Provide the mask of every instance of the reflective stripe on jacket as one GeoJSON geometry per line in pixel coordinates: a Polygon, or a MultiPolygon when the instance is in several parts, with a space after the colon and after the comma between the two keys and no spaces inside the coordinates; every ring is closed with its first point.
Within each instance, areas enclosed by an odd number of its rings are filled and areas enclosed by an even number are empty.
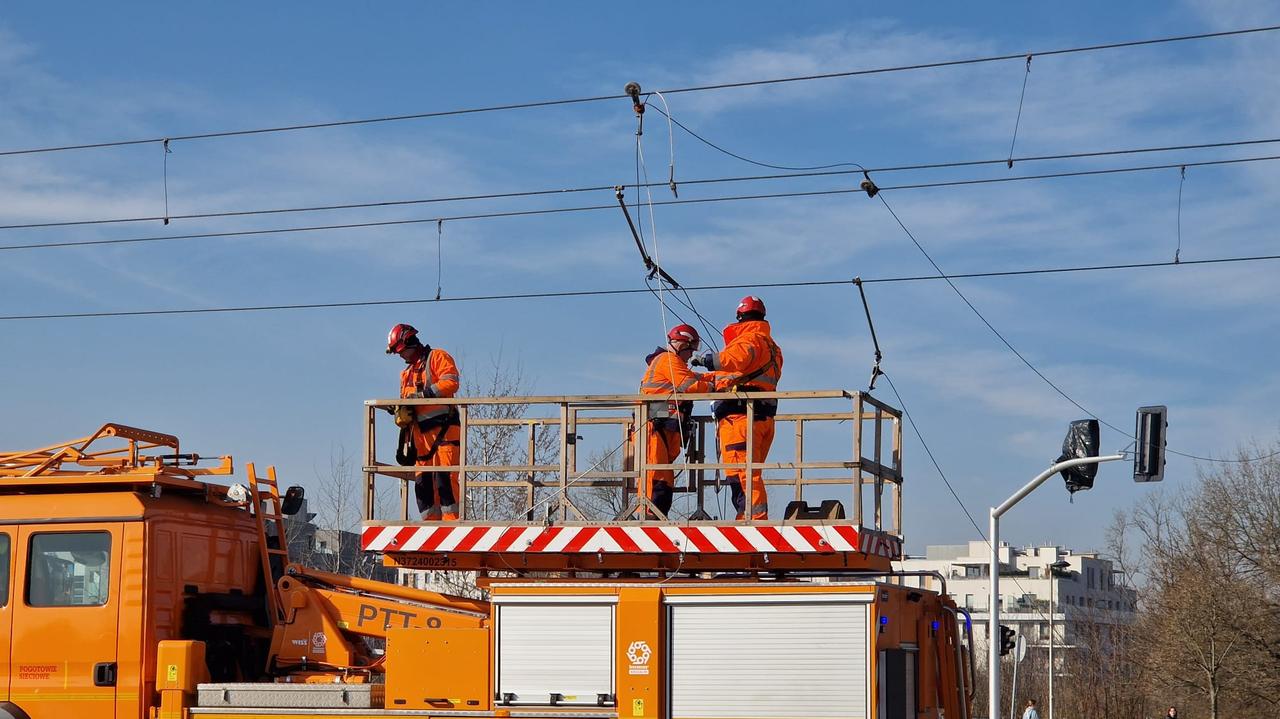
{"type": "Polygon", "coordinates": [[[713,387],[710,378],[696,373],[689,369],[685,361],[674,352],[668,349],[655,356],[649,365],[640,386],[640,394],[696,393],[713,392],[713,387]]]}
{"type": "MultiPolygon", "coordinates": [[[[429,389],[435,397],[454,397],[460,386],[460,374],[454,359],[443,349],[431,349],[425,358],[421,358],[405,368],[401,374],[401,398],[410,398],[424,389],[429,389]]],[[[426,419],[449,413],[452,408],[448,405],[416,406],[416,415],[419,420],[426,419]]]]}

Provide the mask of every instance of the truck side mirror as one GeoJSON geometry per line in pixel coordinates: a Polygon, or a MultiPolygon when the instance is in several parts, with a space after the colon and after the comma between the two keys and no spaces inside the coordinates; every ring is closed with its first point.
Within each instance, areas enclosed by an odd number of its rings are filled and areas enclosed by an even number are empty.
{"type": "MultiPolygon", "coordinates": [[[[1099,456],[1100,434],[1099,422],[1095,418],[1071,422],[1062,446],[1062,454],[1057,461],[1099,456]]],[[[1098,470],[1098,463],[1091,463],[1065,469],[1060,472],[1065,481],[1068,492],[1073,494],[1077,491],[1091,489],[1098,470]]]]}
{"type": "Polygon", "coordinates": [[[294,515],[298,513],[303,505],[305,494],[304,488],[300,486],[295,485],[289,487],[286,491],[281,503],[281,513],[284,515],[294,515]]]}

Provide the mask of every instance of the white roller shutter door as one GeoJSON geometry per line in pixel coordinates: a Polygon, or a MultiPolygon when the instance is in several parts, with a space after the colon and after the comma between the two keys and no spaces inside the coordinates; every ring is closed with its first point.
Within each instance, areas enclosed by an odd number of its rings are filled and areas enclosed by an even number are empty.
{"type": "Polygon", "coordinates": [[[744,719],[811,718],[865,719],[867,715],[868,655],[868,604],[852,598],[839,601],[795,599],[778,603],[712,602],[679,603],[670,605],[670,719],[744,719]]]}
{"type": "Polygon", "coordinates": [[[614,695],[614,608],[611,604],[573,603],[521,603],[499,605],[497,626],[496,683],[498,695],[515,694],[515,704],[549,704],[551,694],[562,694],[564,703],[596,705],[598,694],[614,695]]]}

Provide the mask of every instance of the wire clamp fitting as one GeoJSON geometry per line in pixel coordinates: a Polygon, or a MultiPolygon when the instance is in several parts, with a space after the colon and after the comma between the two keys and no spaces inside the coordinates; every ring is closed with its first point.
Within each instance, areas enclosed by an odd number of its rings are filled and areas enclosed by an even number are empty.
{"type": "Polygon", "coordinates": [[[645,104],[640,100],[641,86],[636,82],[632,81],[627,83],[624,88],[624,93],[631,98],[633,105],[633,109],[637,117],[637,124],[636,135],[639,136],[643,135],[643,121],[645,109],[645,104]]]}
{"type": "Polygon", "coordinates": [[[860,184],[860,189],[866,192],[869,198],[874,198],[880,191],[878,187],[870,177],[868,171],[863,170],[864,179],[860,184]]]}

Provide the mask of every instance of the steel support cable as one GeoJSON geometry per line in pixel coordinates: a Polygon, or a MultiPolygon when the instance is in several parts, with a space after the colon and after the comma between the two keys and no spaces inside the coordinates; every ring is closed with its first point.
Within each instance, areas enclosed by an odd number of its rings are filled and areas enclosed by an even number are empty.
{"type": "MultiPolygon", "coordinates": [[[[187,141],[384,123],[515,110],[611,101],[629,98],[626,94],[604,95],[514,103],[461,109],[287,125],[250,129],[211,132],[127,140],[86,143],[0,151],[0,156],[22,155],[157,143],[165,141],[187,141]]],[[[1056,49],[893,66],[757,80],[702,85],[659,90],[666,94],[710,91],[931,69],[1023,59],[1029,54],[1040,56],[1062,55],[1272,32],[1280,29],[1280,24],[1233,30],[1172,36],[1056,49]]]]}
{"type": "MultiPolygon", "coordinates": [[[[886,379],[901,409],[904,416],[944,484],[966,517],[973,526],[982,540],[991,548],[990,540],[977,522],[968,508],[953,487],[928,445],[891,378],[888,374],[881,371],[880,375],[886,379]]],[[[1029,594],[1026,590],[1018,581],[1017,577],[1009,577],[1024,595],[1029,594]]],[[[1033,609],[1044,619],[1048,622],[1048,617],[1037,606],[1033,605],[1033,609]]]]}
{"type": "MultiPolygon", "coordinates": [[[[54,314],[0,315],[0,321],[38,320],[168,315],[229,313],[288,310],[346,308],[395,305],[607,296],[651,293],[651,288],[612,289],[535,292],[434,298],[430,297],[405,299],[331,302],[152,310],[61,313],[54,314]]],[[[916,275],[861,279],[863,284],[895,283],[1034,275],[1057,274],[1223,264],[1247,263],[1280,260],[1280,254],[1186,260],[1176,263],[1170,261],[961,273],[945,275],[916,275]]],[[[682,287],[691,292],[704,291],[815,287],[854,284],[852,279],[818,280],[721,284],[682,287]]]]}
{"type": "MultiPolygon", "coordinates": [[[[179,215],[145,216],[75,220],[0,225],[0,230],[29,229],[119,224],[180,220],[212,219],[412,206],[419,205],[501,199],[513,199],[610,191],[616,188],[615,184],[488,193],[353,203],[195,213],[179,215]]],[[[795,171],[781,174],[716,177],[680,181],[679,185],[700,185],[826,177],[868,173],[883,173],[998,165],[1006,164],[1006,159],[958,161],[864,168],[856,163],[845,163],[808,167],[790,167],[759,162],[735,153],[715,144],[681,124],[673,118],[668,119],[702,142],[725,154],[748,163],[768,168],[795,171]],[[840,166],[856,167],[858,170],[833,170],[840,166]]],[[[1280,138],[1259,139],[1120,149],[1019,157],[1012,158],[1014,163],[1081,159],[1188,150],[1215,149],[1280,143],[1280,138]]],[[[633,187],[644,189],[669,186],[670,182],[637,182],[633,187]]],[[[905,185],[881,189],[908,189],[916,185],[905,185]]]]}
{"type": "MultiPolygon", "coordinates": [[[[263,235],[317,231],[382,227],[428,223],[562,214],[616,209],[616,204],[483,213],[437,217],[252,230],[151,236],[127,238],[0,245],[0,251],[123,244],[263,235]]],[[[1224,165],[1280,160],[1280,154],[1243,158],[1041,174],[1010,177],[984,178],[888,186],[880,187],[880,191],[957,187],[961,186],[1130,173],[1185,167],[1224,165]]],[[[844,189],[758,194],[654,201],[654,206],[700,204],[723,202],[812,197],[862,193],[863,189],[844,189]]],[[[699,181],[682,181],[682,184],[693,184],[699,181]]]]}
{"type": "MultiPolygon", "coordinates": [[[[1055,392],[1082,412],[1125,437],[1137,441],[1135,436],[1102,418],[1069,395],[1049,378],[1009,341],[982,313],[953,282],[953,276],[947,275],[909,229],[905,225],[887,201],[882,193],[876,195],[898,225],[934,269],[939,279],[943,279],[961,300],[1013,355],[1055,392]]],[[[1238,460],[1226,460],[1189,454],[1166,447],[1165,452],[1201,461],[1228,463],[1241,463],[1280,455],[1280,450],[1266,455],[1238,460]]],[[[1181,264],[1175,262],[1165,264],[1181,264]]]]}

